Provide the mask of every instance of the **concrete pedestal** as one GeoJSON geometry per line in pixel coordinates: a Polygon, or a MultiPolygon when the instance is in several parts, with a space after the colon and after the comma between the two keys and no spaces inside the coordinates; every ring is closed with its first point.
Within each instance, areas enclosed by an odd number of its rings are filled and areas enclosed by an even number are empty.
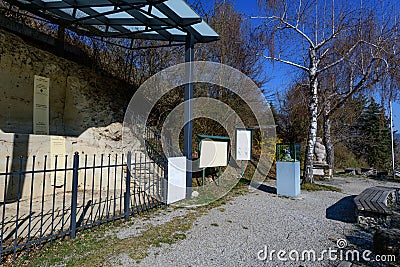
{"type": "Polygon", "coordinates": [[[276,180],[277,188],[277,194],[285,196],[294,197],[300,194],[300,161],[292,162],[279,162],[279,160],[276,164],[276,172],[277,178],[276,176],[277,182],[276,180]]]}
{"type": "Polygon", "coordinates": [[[313,173],[315,177],[317,177],[331,179],[333,175],[333,170],[331,169],[330,168],[328,164],[319,162],[314,162],[313,167],[313,173]]]}

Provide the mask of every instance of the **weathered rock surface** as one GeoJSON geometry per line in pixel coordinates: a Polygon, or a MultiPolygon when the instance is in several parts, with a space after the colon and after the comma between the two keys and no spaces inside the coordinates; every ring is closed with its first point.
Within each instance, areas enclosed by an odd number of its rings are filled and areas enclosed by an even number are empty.
{"type": "Polygon", "coordinates": [[[50,78],[50,105],[49,109],[50,135],[78,136],[91,127],[104,127],[114,122],[122,122],[125,109],[134,92],[126,84],[95,70],[56,56],[48,52],[41,50],[26,43],[19,37],[0,29],[0,128],[3,132],[30,134],[33,130],[33,88],[34,76],[38,75],[50,78]]]}
{"type": "MultiPolygon", "coordinates": [[[[19,37],[4,30],[0,30],[0,164],[4,161],[6,156],[13,158],[21,156],[28,157],[35,155],[39,158],[45,155],[51,155],[51,139],[57,136],[65,137],[65,154],[71,156],[75,152],[90,155],[96,154],[121,153],[124,148],[122,142],[122,123],[127,104],[133,94],[133,90],[124,83],[95,70],[78,64],[32,46],[19,37]],[[50,124],[50,135],[33,135],[33,85],[35,74],[50,78],[49,120],[50,124]]],[[[139,140],[130,132],[124,134],[129,140],[129,150],[136,150],[139,146],[139,140]]]]}
{"type": "MultiPolygon", "coordinates": [[[[4,133],[0,133],[0,173],[15,171],[43,170],[46,165],[46,169],[55,169],[72,168],[73,164],[73,153],[79,152],[79,165],[98,166],[112,164],[121,164],[126,162],[126,153],[130,151],[134,152],[143,150],[143,145],[141,145],[138,137],[128,131],[124,131],[124,141],[121,140],[123,127],[121,123],[113,123],[106,127],[90,128],[78,137],[64,137],[49,135],[35,135],[4,133]],[[54,153],[54,139],[59,142],[64,143],[64,151],[56,153],[54,153]],[[57,165],[55,159],[57,154],[58,156],[57,165]],[[23,156],[22,162],[18,157],[23,156]],[[53,138],[53,148],[51,146],[53,138]],[[35,161],[32,156],[36,156],[35,161]]],[[[38,189],[42,188],[41,181],[45,179],[47,186],[45,192],[47,194],[52,194],[53,188],[49,185],[54,184],[54,173],[49,172],[45,175],[41,174],[34,177],[41,177],[33,180],[32,175],[28,174],[24,175],[21,186],[22,200],[30,196],[30,188],[33,181],[35,190],[32,197],[37,197],[43,192],[38,189]]],[[[0,189],[7,188],[7,201],[16,200],[19,177],[18,175],[8,175],[6,180],[3,174],[0,178],[0,189]]],[[[58,172],[56,182],[57,186],[62,186],[66,185],[67,191],[71,189],[71,182],[72,176],[69,172],[66,177],[66,181],[64,184],[64,172],[58,172]]],[[[116,169],[112,168],[110,169],[103,169],[102,171],[114,177],[116,169]]],[[[82,185],[86,172],[79,172],[79,184],[82,185]]],[[[3,192],[0,196],[0,202],[3,202],[3,192]]],[[[123,177],[120,173],[117,177],[123,177]]]]}
{"type": "MultiPolygon", "coordinates": [[[[65,154],[71,156],[75,151],[82,155],[106,154],[121,153],[128,150],[134,151],[144,149],[141,145],[138,137],[128,131],[124,131],[124,143],[122,140],[123,133],[122,123],[113,123],[105,127],[93,127],[88,129],[78,137],[64,137],[65,143],[65,154]]],[[[7,155],[14,159],[20,156],[27,157],[37,156],[39,159],[45,155],[51,156],[51,139],[56,136],[2,133],[0,133],[0,145],[1,155],[0,161],[4,160],[7,155]]]]}

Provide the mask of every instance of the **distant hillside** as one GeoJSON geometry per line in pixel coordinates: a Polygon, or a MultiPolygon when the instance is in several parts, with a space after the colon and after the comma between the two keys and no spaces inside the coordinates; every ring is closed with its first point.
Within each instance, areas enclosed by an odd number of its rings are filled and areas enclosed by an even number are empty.
{"type": "Polygon", "coordinates": [[[400,142],[400,133],[395,133],[394,135],[394,139],[398,142],[400,142]]]}

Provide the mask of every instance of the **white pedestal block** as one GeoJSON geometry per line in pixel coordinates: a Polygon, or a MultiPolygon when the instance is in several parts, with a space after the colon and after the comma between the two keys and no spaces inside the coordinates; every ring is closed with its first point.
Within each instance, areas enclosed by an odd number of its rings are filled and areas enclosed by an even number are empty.
{"type": "Polygon", "coordinates": [[[300,161],[292,162],[282,162],[278,161],[276,164],[276,174],[277,194],[285,196],[294,197],[300,194],[300,161]]]}

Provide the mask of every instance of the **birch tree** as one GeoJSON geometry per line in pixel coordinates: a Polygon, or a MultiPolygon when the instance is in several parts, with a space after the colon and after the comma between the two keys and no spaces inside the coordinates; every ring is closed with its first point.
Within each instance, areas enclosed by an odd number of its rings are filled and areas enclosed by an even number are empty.
{"type": "MultiPolygon", "coordinates": [[[[360,27],[360,12],[356,12],[356,8],[342,4],[336,4],[334,0],[305,0],[290,1],[286,0],[265,0],[259,2],[266,14],[257,18],[263,19],[269,46],[268,53],[260,54],[266,59],[291,66],[305,73],[308,77],[309,103],[308,115],[309,121],[304,168],[303,183],[314,183],[313,171],[314,149],[318,129],[319,101],[319,78],[329,70],[346,63],[348,58],[353,57],[360,46],[365,43],[361,36],[355,36],[350,33],[360,27]],[[333,44],[340,38],[345,40],[347,36],[352,36],[341,50],[334,49],[333,44]]],[[[370,63],[375,64],[376,60],[370,63]]]]}
{"type": "Polygon", "coordinates": [[[333,49],[337,50],[337,54],[341,54],[355,41],[360,40],[360,45],[355,49],[353,54],[346,57],[344,62],[329,70],[327,74],[322,77],[321,84],[322,97],[323,101],[320,114],[323,118],[323,123],[324,141],[327,153],[327,162],[333,170],[334,164],[334,147],[331,136],[331,120],[336,111],[344,105],[350,99],[356,94],[365,90],[372,92],[382,90],[385,97],[389,95],[389,104],[395,94],[394,89],[399,72],[398,68],[394,67],[398,58],[395,47],[398,41],[398,36],[396,15],[393,16],[384,16],[388,13],[393,12],[393,8],[386,6],[384,9],[385,15],[377,16],[375,11],[361,8],[359,23],[359,27],[353,28],[345,38],[339,38],[334,42],[333,49]],[[387,19],[384,17],[389,17],[392,19],[387,19]]]}

